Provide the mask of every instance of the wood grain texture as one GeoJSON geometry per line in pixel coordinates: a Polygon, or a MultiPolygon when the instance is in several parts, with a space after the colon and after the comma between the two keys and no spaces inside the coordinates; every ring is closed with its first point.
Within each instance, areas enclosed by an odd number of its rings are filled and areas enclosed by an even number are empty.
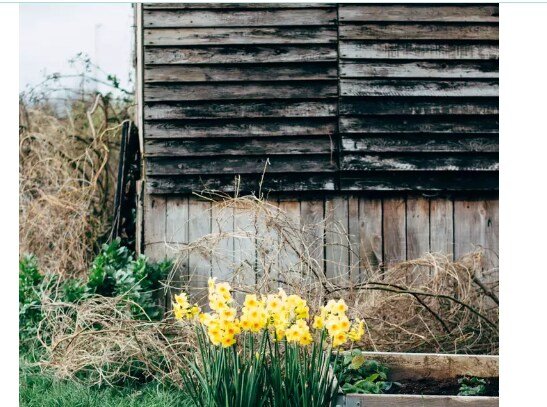
{"type": "MultiPolygon", "coordinates": [[[[302,231],[309,253],[321,270],[326,261],[329,277],[343,281],[348,277],[355,282],[364,281],[384,263],[384,250],[386,265],[398,260],[417,258],[429,251],[448,255],[451,260],[455,244],[460,257],[480,245],[497,254],[499,230],[498,199],[466,200],[457,197],[455,209],[451,197],[430,198],[412,193],[405,198],[406,194],[382,198],[364,195],[305,196],[287,195],[283,199],[267,198],[268,203],[276,205],[292,221],[293,227],[302,231]]],[[[286,274],[271,276],[272,280],[287,279],[310,271],[293,267],[296,263],[295,253],[290,249],[283,252],[271,251],[272,239],[281,239],[247,208],[225,207],[221,203],[213,205],[193,196],[158,196],[147,197],[165,202],[165,212],[156,205],[147,207],[146,218],[163,215],[166,219],[154,223],[155,233],[146,235],[147,242],[154,243],[151,239],[161,239],[164,225],[168,248],[173,248],[198,239],[209,233],[236,232],[218,243],[213,257],[194,254],[190,262],[193,270],[201,269],[201,285],[209,272],[221,279],[235,278],[240,284],[253,284],[257,276],[254,272],[263,273],[266,263],[254,264],[259,249],[263,256],[271,256],[267,264],[280,266],[286,274]],[[254,241],[248,236],[255,236],[255,229],[261,241],[254,241]]],[[[497,256],[485,259],[483,278],[495,283],[497,278],[497,256]]],[[[176,250],[166,250],[166,257],[177,257],[178,263],[187,269],[189,259],[181,259],[176,250]]],[[[420,278],[430,270],[416,268],[408,279],[420,278]]],[[[189,281],[197,286],[197,276],[189,281]]],[[[182,275],[182,281],[188,281],[188,274],[182,275]]],[[[301,242],[289,242],[296,245],[301,242]]]]}
{"type": "Polygon", "coordinates": [[[168,82],[214,82],[221,81],[226,82],[233,81],[237,82],[246,81],[265,81],[314,80],[337,79],[337,68],[334,61],[326,62],[302,62],[296,61],[292,63],[238,64],[172,65],[147,65],[144,70],[145,83],[168,82]]]}
{"type": "Polygon", "coordinates": [[[499,151],[499,143],[497,135],[479,137],[464,135],[456,135],[452,134],[444,135],[433,134],[433,135],[426,134],[422,135],[406,134],[402,135],[396,134],[383,134],[380,136],[374,136],[370,135],[360,136],[344,136],[342,139],[342,149],[344,153],[398,152],[402,153],[407,152],[427,152],[431,153],[440,152],[489,152],[494,153],[499,151]]]}
{"type": "Polygon", "coordinates": [[[382,210],[382,199],[369,199],[361,197],[359,200],[359,216],[360,238],[360,250],[361,272],[364,281],[373,274],[383,262],[383,238],[382,221],[383,217],[382,210]]]}
{"type": "MultiPolygon", "coordinates": [[[[209,254],[196,251],[192,251],[189,256],[188,264],[189,274],[189,285],[192,289],[192,299],[202,305],[207,302],[207,281],[211,274],[211,259],[209,254]]],[[[212,232],[211,217],[211,203],[207,201],[203,201],[195,199],[189,199],[189,243],[195,242],[212,232]]]]}
{"type": "Polygon", "coordinates": [[[337,54],[335,45],[324,46],[320,45],[315,46],[281,45],[260,46],[233,46],[211,47],[188,47],[184,48],[166,47],[146,47],[144,57],[145,64],[211,64],[261,63],[322,62],[335,61],[337,54]]]}
{"type": "Polygon", "coordinates": [[[455,60],[431,61],[383,61],[379,62],[374,60],[366,61],[340,61],[340,76],[343,78],[364,78],[371,77],[394,78],[463,78],[467,79],[480,78],[499,78],[498,62],[494,60],[465,60],[453,59],[455,60]]]}
{"type": "Polygon", "coordinates": [[[175,104],[160,103],[146,104],[144,112],[146,120],[206,119],[229,118],[250,118],[283,117],[289,118],[298,117],[335,117],[337,110],[337,106],[336,102],[331,100],[321,101],[293,101],[289,100],[277,101],[246,101],[242,102],[236,101],[209,101],[193,103],[183,102],[179,102],[175,104]]]}
{"type": "Polygon", "coordinates": [[[347,59],[410,59],[465,60],[477,60],[490,59],[497,60],[499,56],[498,44],[480,43],[451,43],[429,42],[385,42],[377,43],[340,41],[340,57],[347,59]]]}
{"type": "Polygon", "coordinates": [[[422,170],[437,171],[497,171],[499,168],[499,160],[497,154],[467,155],[431,155],[425,156],[421,154],[416,154],[412,155],[408,154],[403,155],[385,154],[380,155],[358,154],[345,154],[341,163],[341,169],[347,171],[369,171],[373,170],[390,171],[418,171],[422,170]]]}
{"type": "Polygon", "coordinates": [[[324,200],[302,200],[300,204],[300,220],[305,240],[305,244],[310,257],[315,261],[314,267],[321,271],[324,271],[324,257],[323,253],[324,237],[324,200]]]}
{"type": "MultiPolygon", "coordinates": [[[[406,243],[407,259],[411,260],[420,258],[430,251],[430,203],[429,199],[419,196],[412,195],[407,197],[406,202],[406,243]]],[[[427,267],[418,267],[413,268],[407,277],[407,281],[414,286],[414,284],[427,281],[431,270],[427,267]]]]}
{"type": "Polygon", "coordinates": [[[348,197],[325,198],[325,272],[327,279],[336,284],[342,284],[347,281],[348,277],[349,251],[349,244],[347,236],[348,232],[348,197]]]}
{"type": "Polygon", "coordinates": [[[261,99],[310,98],[331,98],[337,96],[337,85],[335,81],[322,81],[320,82],[298,82],[286,83],[268,82],[249,84],[217,83],[197,84],[171,84],[165,85],[161,84],[145,85],[145,102],[167,101],[216,100],[261,99]]]}
{"type": "Polygon", "coordinates": [[[234,240],[233,236],[234,228],[234,214],[233,207],[223,205],[222,202],[213,202],[211,210],[211,233],[217,236],[218,240],[214,248],[211,258],[211,274],[213,278],[215,277],[220,281],[229,281],[233,278],[234,256],[234,240]]]}
{"type": "Polygon", "coordinates": [[[335,173],[287,174],[266,174],[263,180],[261,174],[244,175],[238,183],[236,189],[236,175],[218,174],[213,177],[197,176],[185,176],[161,177],[147,176],[146,193],[151,194],[187,194],[193,191],[197,192],[214,190],[229,193],[237,192],[242,193],[259,194],[275,193],[283,190],[296,192],[303,191],[335,191],[335,173]]]}
{"type": "Polygon", "coordinates": [[[250,27],[228,28],[185,28],[163,29],[148,29],[144,31],[144,44],[148,46],[157,46],[216,45],[290,44],[323,44],[337,42],[337,33],[335,27],[319,26],[311,27],[250,27]]]}
{"type": "Polygon", "coordinates": [[[499,175],[497,171],[454,171],[438,172],[434,173],[429,171],[399,171],[395,172],[375,171],[367,171],[365,174],[361,173],[343,172],[340,181],[342,191],[446,191],[448,185],[451,191],[472,191],[476,192],[487,191],[496,191],[499,187],[499,175]]]}
{"type": "Polygon", "coordinates": [[[351,79],[342,79],[340,82],[340,91],[342,96],[379,96],[402,97],[495,97],[499,96],[499,86],[497,80],[488,81],[456,80],[445,81],[437,80],[399,80],[369,79],[365,80],[351,79]]]}
{"type": "Polygon", "coordinates": [[[392,21],[411,22],[425,21],[428,22],[499,22],[499,9],[497,5],[447,5],[435,4],[419,5],[415,4],[401,5],[394,4],[390,5],[339,5],[339,16],[340,22],[392,21]]]}
{"type": "Polygon", "coordinates": [[[326,25],[336,23],[336,10],[332,8],[324,9],[318,8],[316,9],[297,9],[239,10],[186,10],[182,9],[174,11],[168,10],[144,10],[144,28],[163,27],[224,27],[277,26],[326,25]]]}
{"type": "Polygon", "coordinates": [[[409,24],[387,23],[379,24],[365,24],[359,25],[355,24],[341,25],[339,29],[340,38],[346,40],[456,40],[498,40],[499,34],[499,28],[497,24],[467,25],[463,25],[459,23],[425,24],[409,24]]]}
{"type": "Polygon", "coordinates": [[[414,115],[413,116],[373,117],[341,117],[339,123],[340,131],[344,133],[433,133],[441,134],[478,133],[498,134],[499,126],[498,116],[494,115],[468,116],[462,117],[440,116],[414,115]]]}
{"type": "Polygon", "coordinates": [[[432,253],[440,253],[448,256],[449,260],[453,260],[454,254],[454,228],[453,203],[452,199],[431,198],[430,203],[430,249],[432,253]]]}
{"type": "Polygon", "coordinates": [[[336,129],[335,119],[309,118],[293,118],[289,119],[222,121],[149,121],[145,123],[145,134],[148,139],[157,138],[192,138],[215,137],[246,137],[269,136],[295,136],[318,135],[327,135],[334,134],[336,129]]]}
{"type": "MultiPolygon", "coordinates": [[[[172,258],[180,256],[180,250],[184,245],[188,243],[189,235],[188,222],[189,218],[188,209],[188,197],[175,197],[166,199],[166,240],[168,244],[167,256],[172,258]]],[[[187,258],[180,258],[177,262],[178,269],[175,281],[179,283],[188,279],[188,263],[187,258]]]]}
{"type": "Polygon", "coordinates": [[[167,253],[166,248],[166,201],[165,197],[157,196],[152,196],[145,194],[144,199],[144,253],[151,261],[156,262],[163,261],[165,258],[167,253]]]}
{"type": "Polygon", "coordinates": [[[405,199],[399,198],[384,198],[382,203],[383,223],[383,249],[384,263],[387,265],[406,260],[406,204],[405,199]]]}
{"type": "Polygon", "coordinates": [[[335,7],[336,3],[146,3],[142,5],[146,9],[220,9],[224,10],[235,9],[263,9],[290,8],[288,9],[297,8],[324,8],[335,7]]]}
{"type": "Polygon", "coordinates": [[[287,155],[324,154],[331,154],[333,150],[332,139],[328,136],[305,136],[307,137],[273,138],[241,138],[237,139],[219,138],[189,139],[150,139],[146,141],[145,150],[146,157],[194,157],[201,156],[216,157],[220,155],[227,156],[264,156],[287,155]]]}
{"type": "Polygon", "coordinates": [[[424,396],[420,395],[391,395],[353,394],[347,396],[346,407],[357,407],[361,406],[374,407],[384,407],[388,406],[407,407],[499,407],[499,397],[471,396],[446,396],[428,395],[424,396]]]}
{"type": "Polygon", "coordinates": [[[353,283],[358,283],[362,281],[362,278],[360,270],[360,239],[361,241],[360,233],[361,231],[359,217],[359,196],[349,196],[348,201],[348,226],[349,260],[348,267],[349,265],[348,276],[349,280],[353,283]]]}
{"type": "Polygon", "coordinates": [[[498,262],[499,226],[499,204],[498,200],[484,200],[480,199],[466,200],[458,199],[454,201],[454,220],[455,258],[457,259],[470,252],[476,250],[483,250],[485,255],[483,258],[483,269],[487,271],[497,266],[498,262]]]}
{"type": "Polygon", "coordinates": [[[170,176],[177,175],[224,174],[260,174],[265,171],[266,174],[275,173],[294,173],[317,172],[321,173],[330,172],[335,172],[337,168],[335,164],[328,155],[316,156],[289,156],[253,157],[225,157],[221,159],[212,161],[209,157],[187,157],[149,158],[145,174],[152,175],[170,176]]]}
{"type": "Polygon", "coordinates": [[[499,112],[499,102],[498,98],[481,97],[471,98],[429,97],[344,97],[339,100],[340,115],[450,115],[497,115],[499,112]]]}

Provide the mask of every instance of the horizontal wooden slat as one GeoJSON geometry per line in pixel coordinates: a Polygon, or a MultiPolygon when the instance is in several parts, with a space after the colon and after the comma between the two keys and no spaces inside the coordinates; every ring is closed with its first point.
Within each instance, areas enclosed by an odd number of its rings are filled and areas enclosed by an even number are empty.
{"type": "Polygon", "coordinates": [[[334,7],[335,3],[143,3],[143,8],[146,9],[224,9],[253,9],[276,8],[317,8],[334,7]]]}
{"type": "Polygon", "coordinates": [[[321,25],[336,24],[336,8],[320,9],[311,9],[281,9],[259,10],[180,10],[173,11],[167,10],[144,10],[143,19],[145,28],[160,27],[215,27],[254,26],[282,26],[305,25],[321,25]]]}
{"type": "Polygon", "coordinates": [[[352,21],[360,22],[373,21],[391,21],[414,22],[424,21],[431,22],[499,22],[499,9],[497,5],[461,5],[455,6],[443,4],[434,4],[420,5],[416,4],[400,5],[349,5],[339,4],[339,18],[341,23],[352,21]]]}
{"type": "Polygon", "coordinates": [[[404,154],[400,155],[390,154],[373,155],[369,154],[343,154],[341,162],[341,171],[369,171],[373,170],[390,171],[418,171],[422,170],[435,171],[496,171],[499,169],[498,154],[478,155],[450,155],[444,154],[440,155],[430,154],[404,154]]]}
{"type": "Polygon", "coordinates": [[[390,378],[395,381],[400,380],[412,380],[418,377],[436,380],[456,379],[462,376],[473,376],[483,378],[497,378],[499,375],[499,357],[496,355],[473,355],[451,354],[417,353],[377,352],[363,352],[364,357],[376,360],[390,367],[390,378]]]}
{"type": "Polygon", "coordinates": [[[443,23],[441,24],[376,24],[354,25],[340,25],[339,30],[340,38],[354,40],[433,40],[437,39],[442,40],[497,40],[499,36],[499,29],[497,24],[479,25],[463,25],[456,23],[443,23]]]}
{"type": "Polygon", "coordinates": [[[341,117],[339,123],[341,133],[498,133],[499,129],[498,116],[461,116],[457,117],[447,116],[435,116],[415,115],[413,116],[404,116],[356,117],[341,117]]]}
{"type": "Polygon", "coordinates": [[[499,53],[498,44],[483,43],[479,44],[473,43],[450,43],[428,42],[392,42],[370,43],[340,41],[340,58],[363,59],[454,59],[460,60],[479,59],[498,59],[499,53]]]}
{"type": "Polygon", "coordinates": [[[234,118],[269,117],[335,117],[337,110],[337,105],[336,101],[324,100],[326,101],[298,101],[294,102],[290,100],[276,101],[268,101],[218,102],[211,101],[195,103],[187,103],[183,102],[174,104],[157,103],[145,105],[144,110],[145,119],[167,120],[180,119],[234,118]]]}
{"type": "Polygon", "coordinates": [[[345,97],[340,99],[339,106],[340,115],[395,115],[400,114],[421,115],[442,114],[449,115],[498,114],[499,110],[499,102],[498,98],[456,98],[442,97],[436,98],[402,97],[393,98],[387,97],[364,97],[360,98],[350,97],[345,97]]]}
{"type": "Polygon", "coordinates": [[[336,97],[338,90],[336,81],[294,82],[278,82],[228,83],[201,83],[197,84],[171,83],[166,85],[158,84],[150,84],[144,86],[144,102],[155,101],[207,100],[268,99],[303,98],[321,98],[336,97]]]}
{"type": "Polygon", "coordinates": [[[355,136],[351,137],[345,136],[342,137],[342,149],[345,153],[358,152],[362,153],[371,152],[499,152],[499,142],[498,137],[484,136],[480,137],[459,135],[410,135],[406,134],[403,136],[395,134],[393,135],[383,135],[378,137],[368,136],[355,136]]]}
{"type": "Polygon", "coordinates": [[[209,47],[165,48],[145,48],[144,60],[145,64],[196,64],[235,63],[262,63],[285,62],[308,62],[335,61],[337,54],[335,45],[329,46],[323,46],[317,45],[308,47],[293,45],[274,45],[270,46],[237,46],[209,47]]]}
{"type": "Polygon", "coordinates": [[[351,407],[363,406],[370,407],[384,407],[388,406],[409,407],[468,407],[472,406],[489,407],[499,407],[499,397],[473,396],[474,397],[463,396],[426,395],[384,394],[380,395],[370,394],[352,394],[347,396],[346,406],[351,407]]]}
{"type": "Polygon", "coordinates": [[[482,171],[478,172],[454,171],[448,172],[414,171],[400,171],[396,172],[390,171],[386,172],[378,171],[368,171],[364,174],[358,173],[342,172],[341,177],[341,191],[441,191],[445,190],[458,191],[476,191],[497,190],[499,186],[499,175],[497,171],[490,172],[482,171]]]}
{"type": "Polygon", "coordinates": [[[145,144],[145,156],[150,157],[176,157],[207,156],[218,157],[219,155],[248,156],[260,155],[265,156],[279,155],[332,154],[334,150],[333,140],[328,136],[322,136],[316,137],[308,136],[306,137],[274,138],[216,139],[212,138],[176,140],[147,140],[145,144]]]}
{"type": "Polygon", "coordinates": [[[221,190],[224,192],[233,192],[237,190],[240,193],[263,193],[283,191],[333,191],[335,188],[335,175],[331,173],[321,174],[272,174],[266,173],[264,177],[260,175],[247,175],[243,176],[236,182],[236,177],[233,175],[218,175],[214,177],[185,176],[177,177],[148,177],[145,185],[147,194],[176,194],[191,193],[197,191],[202,191],[221,190]]]}
{"type": "Polygon", "coordinates": [[[459,61],[458,60],[437,62],[429,61],[413,61],[409,62],[403,61],[381,61],[383,62],[371,61],[352,62],[344,61],[340,61],[340,76],[346,78],[353,77],[357,78],[364,77],[433,78],[499,78],[498,61],[494,60],[470,61],[459,61]]]}
{"type": "Polygon", "coordinates": [[[340,82],[340,91],[342,96],[405,96],[464,97],[497,97],[499,94],[499,82],[496,80],[475,81],[471,80],[419,80],[393,79],[389,80],[377,79],[342,79],[340,82]]]}
{"type": "Polygon", "coordinates": [[[231,65],[150,65],[145,68],[144,74],[146,83],[161,82],[194,82],[227,81],[296,80],[314,80],[337,79],[337,68],[334,62],[310,63],[272,64],[265,65],[257,64],[231,65]]]}
{"type": "Polygon", "coordinates": [[[283,136],[314,135],[321,135],[334,134],[336,127],[336,119],[323,119],[319,118],[299,119],[294,118],[292,119],[284,119],[261,121],[256,119],[251,121],[203,121],[181,122],[174,121],[156,122],[145,122],[144,138],[161,138],[224,137],[283,136]]]}
{"type": "Polygon", "coordinates": [[[175,157],[163,158],[157,158],[149,157],[147,162],[146,173],[149,175],[196,175],[219,174],[262,174],[266,170],[267,173],[286,173],[319,172],[323,173],[336,171],[336,164],[330,155],[310,156],[304,155],[300,156],[240,157],[220,157],[213,159],[206,157],[191,157],[179,158],[175,157]]]}
{"type": "Polygon", "coordinates": [[[145,46],[153,45],[160,46],[205,45],[263,44],[323,44],[336,42],[338,31],[333,27],[243,27],[241,28],[187,28],[165,29],[148,29],[144,31],[144,42],[145,46]]]}

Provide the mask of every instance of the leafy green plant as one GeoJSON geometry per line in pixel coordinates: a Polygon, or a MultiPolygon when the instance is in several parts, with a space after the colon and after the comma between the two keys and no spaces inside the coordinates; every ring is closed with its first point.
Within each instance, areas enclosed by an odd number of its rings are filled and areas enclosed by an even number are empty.
{"type": "Polygon", "coordinates": [[[391,389],[394,385],[399,387],[399,383],[388,380],[389,368],[375,360],[367,359],[360,350],[352,350],[344,355],[341,363],[335,368],[335,372],[342,390],[346,393],[377,394],[381,394],[391,389]]]}
{"type": "Polygon", "coordinates": [[[161,288],[161,280],[167,276],[172,267],[172,262],[166,261],[156,264],[150,264],[145,256],[141,255],[134,259],[133,254],[127,247],[121,245],[120,239],[115,239],[109,244],[104,244],[101,253],[95,258],[90,271],[87,286],[88,292],[109,297],[123,295],[137,304],[132,309],[136,316],[156,319],[161,316],[162,308],[155,302],[154,292],[161,288]]]}
{"type": "Polygon", "coordinates": [[[23,348],[29,340],[35,337],[39,321],[41,320],[41,310],[40,287],[43,281],[43,276],[39,273],[37,260],[35,256],[31,255],[26,255],[19,261],[19,329],[20,341],[23,348]]]}
{"type": "Polygon", "coordinates": [[[458,380],[460,386],[458,394],[460,396],[484,396],[488,390],[486,388],[487,382],[485,379],[474,377],[463,377],[458,380]]]}
{"type": "Polygon", "coordinates": [[[161,287],[161,280],[166,278],[172,267],[172,263],[168,261],[155,264],[150,264],[145,256],[141,255],[135,259],[133,254],[128,248],[121,245],[121,239],[117,239],[108,244],[104,244],[101,251],[95,258],[91,267],[87,281],[80,278],[70,278],[62,279],[56,274],[40,274],[37,258],[32,255],[26,255],[21,258],[19,265],[19,309],[20,341],[23,346],[35,339],[39,323],[42,319],[41,303],[43,295],[53,295],[59,301],[70,303],[76,303],[90,295],[96,294],[108,297],[123,295],[133,303],[132,312],[135,317],[142,318],[158,319],[162,314],[162,308],[157,302],[154,295],[161,287]]]}

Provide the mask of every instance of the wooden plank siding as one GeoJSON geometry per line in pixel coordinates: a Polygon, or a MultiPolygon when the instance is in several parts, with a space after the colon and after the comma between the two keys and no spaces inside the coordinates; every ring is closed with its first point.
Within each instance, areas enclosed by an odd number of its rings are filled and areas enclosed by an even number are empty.
{"type": "Polygon", "coordinates": [[[156,194],[185,193],[209,188],[233,191],[235,177],[241,174],[245,178],[239,185],[248,192],[257,192],[261,186],[271,190],[333,190],[336,185],[338,167],[336,156],[338,124],[337,6],[332,4],[230,4],[222,7],[218,4],[187,5],[144,4],[142,25],[144,92],[144,122],[147,192],[156,194]],[[260,182],[265,171],[265,182],[260,182]]]}
{"type": "Polygon", "coordinates": [[[237,4],[175,4],[161,3],[143,5],[140,9],[139,59],[140,114],[145,160],[146,192],[156,194],[185,193],[210,188],[233,192],[234,177],[241,175],[240,192],[270,192],[389,190],[497,190],[499,134],[498,5],[386,4],[293,4],[289,3],[237,4]]]}
{"type": "MultiPolygon", "coordinates": [[[[339,4],[339,74],[340,78],[339,119],[341,190],[424,190],[453,189],[497,189],[499,165],[498,74],[498,48],[498,5],[400,4],[366,5],[339,4]],[[474,178],[465,180],[466,175],[474,178]]],[[[410,241],[410,247],[420,251],[419,241],[410,241]]],[[[397,259],[401,254],[397,248],[391,254],[397,259]]]]}
{"type": "MultiPolygon", "coordinates": [[[[273,285],[282,284],[283,278],[256,261],[271,240],[283,239],[243,207],[222,214],[222,225],[213,221],[221,208],[190,194],[206,190],[260,194],[289,215],[300,229],[309,231],[306,244],[314,261],[334,282],[348,277],[353,281],[365,281],[375,269],[431,251],[457,258],[479,246],[486,250],[485,272],[497,267],[498,234],[499,114],[498,5],[455,4],[185,3],[150,3],[137,6],[138,118],[144,156],[141,223],[143,251],[154,260],[176,256],[178,246],[222,230],[240,234],[222,242],[223,260],[215,260],[211,253],[196,253],[179,261],[180,269],[175,281],[189,280],[198,298],[203,295],[208,276],[227,278],[238,272],[233,266],[243,262],[258,275],[241,275],[238,282],[253,284],[257,276],[268,273],[273,285]],[[265,237],[261,243],[245,237],[245,231],[257,230],[265,237]]],[[[290,270],[295,261],[294,253],[269,253],[276,263],[290,270]]],[[[408,278],[418,278],[430,270],[420,270],[408,278]]]]}
{"type": "MultiPolygon", "coordinates": [[[[297,270],[298,257],[290,245],[301,245],[305,243],[311,257],[331,281],[338,282],[349,280],[355,282],[365,281],[377,269],[397,262],[417,258],[429,252],[445,254],[450,259],[457,259],[476,249],[483,248],[485,256],[483,266],[485,280],[497,279],[499,226],[497,197],[480,198],[444,196],[430,197],[410,193],[390,196],[356,194],[349,196],[339,195],[270,197],[266,201],[276,207],[291,221],[289,228],[304,231],[305,242],[289,242],[281,252],[272,242],[287,238],[256,218],[256,213],[244,207],[236,208],[211,203],[196,197],[179,196],[157,197],[149,194],[145,201],[145,253],[157,260],[167,257],[176,258],[181,269],[174,282],[187,281],[202,295],[208,276],[214,276],[223,279],[231,279],[237,272],[238,283],[253,284],[257,277],[251,270],[261,273],[268,272],[273,285],[286,280],[297,270]],[[180,251],[172,250],[211,234],[231,233],[215,241],[214,253],[193,252],[189,258],[180,258],[180,251]],[[255,265],[259,251],[268,252],[270,266],[275,263],[277,270],[262,270],[263,263],[255,265]],[[276,275],[278,266],[288,274],[276,275]],[[260,241],[249,238],[258,232],[260,241]]],[[[418,267],[408,277],[410,281],[429,275],[430,269],[418,267]]]]}

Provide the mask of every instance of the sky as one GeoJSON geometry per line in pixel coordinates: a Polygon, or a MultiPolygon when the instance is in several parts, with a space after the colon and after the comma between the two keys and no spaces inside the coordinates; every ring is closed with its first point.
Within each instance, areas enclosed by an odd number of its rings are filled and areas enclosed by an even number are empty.
{"type": "Polygon", "coordinates": [[[45,73],[50,74],[55,73],[68,74],[75,73],[67,61],[80,52],[84,52],[105,71],[116,76],[120,79],[122,87],[133,88],[128,82],[133,73],[132,61],[133,35],[133,11],[130,3],[98,3],[90,4],[52,3],[30,4],[20,4],[20,76],[19,87],[21,92],[28,84],[33,85],[42,81],[45,73]]]}

